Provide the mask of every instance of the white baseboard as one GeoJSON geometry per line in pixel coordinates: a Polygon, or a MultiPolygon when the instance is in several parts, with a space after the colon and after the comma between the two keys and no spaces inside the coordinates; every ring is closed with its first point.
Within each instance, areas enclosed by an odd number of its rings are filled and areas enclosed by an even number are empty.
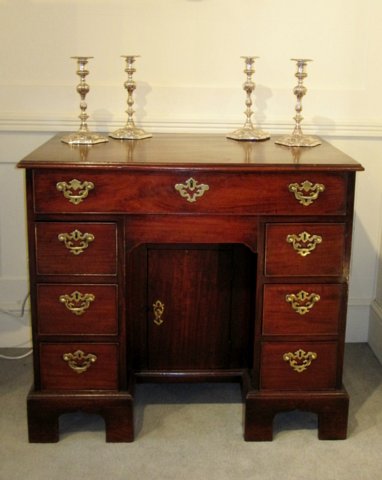
{"type": "MultiPolygon", "coordinates": [[[[147,116],[143,119],[135,119],[138,125],[153,133],[210,133],[225,134],[240,126],[243,122],[242,116],[223,114],[218,115],[204,114],[172,115],[168,114],[160,117],[157,115],[147,116]]],[[[51,113],[36,112],[32,114],[0,114],[0,132],[22,132],[26,133],[51,132],[76,131],[78,127],[77,116],[69,117],[66,112],[58,112],[56,116],[51,113]]],[[[335,123],[326,120],[304,121],[304,131],[326,137],[338,136],[345,137],[378,137],[382,135],[382,124],[373,120],[363,119],[356,121],[339,121],[335,123]]],[[[99,132],[108,132],[120,127],[126,122],[125,118],[105,115],[94,120],[90,119],[88,123],[90,129],[99,132]]],[[[284,134],[290,132],[293,127],[290,118],[272,118],[261,121],[261,128],[275,134],[284,134]]]]}
{"type": "Polygon", "coordinates": [[[368,341],[369,321],[370,302],[365,300],[357,301],[350,299],[349,298],[349,302],[347,316],[347,324],[345,341],[348,343],[365,343],[368,341]]]}
{"type": "Polygon", "coordinates": [[[368,342],[373,351],[382,364],[382,307],[376,300],[371,304],[370,313],[370,320],[369,329],[368,342]]]}

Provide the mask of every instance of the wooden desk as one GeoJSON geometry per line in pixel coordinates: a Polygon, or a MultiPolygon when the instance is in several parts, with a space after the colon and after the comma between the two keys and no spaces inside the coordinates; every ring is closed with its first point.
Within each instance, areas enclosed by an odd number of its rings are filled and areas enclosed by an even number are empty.
{"type": "Polygon", "coordinates": [[[343,354],[352,227],[355,172],[363,167],[327,143],[312,149],[292,149],[275,145],[273,140],[259,143],[240,143],[214,135],[160,135],[138,142],[115,141],[91,147],[69,147],[56,136],[20,162],[19,167],[26,168],[30,271],[34,353],[34,385],[28,397],[29,440],[33,443],[58,441],[58,416],[79,409],[104,415],[107,441],[133,441],[133,386],[136,381],[181,382],[237,381],[242,383],[245,406],[245,440],[271,440],[273,416],[282,410],[301,409],[318,413],[320,439],[344,439],[347,433],[348,396],[342,385],[343,354]]]}

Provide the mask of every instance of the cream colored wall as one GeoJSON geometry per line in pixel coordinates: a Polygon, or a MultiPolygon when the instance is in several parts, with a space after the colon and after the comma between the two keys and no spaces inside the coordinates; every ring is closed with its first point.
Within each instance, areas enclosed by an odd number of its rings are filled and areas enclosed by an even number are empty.
{"type": "MultiPolygon", "coordinates": [[[[91,129],[111,131],[125,122],[126,93],[122,85],[126,78],[121,54],[138,54],[142,56],[137,62],[136,120],[151,132],[199,131],[225,133],[243,122],[244,99],[242,84],[244,79],[241,55],[260,55],[256,65],[254,107],[256,121],[273,134],[291,130],[295,99],[291,91],[296,83],[291,57],[307,56],[315,60],[308,68],[307,95],[304,99],[304,131],[322,135],[364,164],[366,171],[358,176],[348,331],[348,341],[367,341],[369,308],[376,295],[376,281],[381,229],[381,195],[382,163],[380,159],[382,130],[380,82],[382,65],[375,57],[376,45],[381,45],[382,4],[376,0],[323,0],[319,2],[296,0],[281,1],[231,0],[0,0],[0,308],[10,310],[17,315],[27,290],[23,172],[15,169],[16,162],[32,149],[57,131],[77,129],[79,95],[74,91],[79,78],[75,76],[75,62],[68,57],[75,55],[93,55],[88,79],[91,89],[87,98],[91,129]]],[[[0,346],[22,345],[29,341],[29,318],[19,319],[0,313],[0,346]]]]}

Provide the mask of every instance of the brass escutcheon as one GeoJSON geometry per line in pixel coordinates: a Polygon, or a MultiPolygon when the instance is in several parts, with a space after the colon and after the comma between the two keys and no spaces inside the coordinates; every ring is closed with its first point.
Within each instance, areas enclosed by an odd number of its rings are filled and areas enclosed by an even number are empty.
{"type": "Polygon", "coordinates": [[[164,311],[165,305],[160,300],[156,300],[153,304],[152,306],[153,308],[154,320],[153,320],[156,325],[160,326],[164,321],[162,317],[164,311]]]}
{"type": "Polygon", "coordinates": [[[287,235],[286,239],[287,243],[292,244],[294,250],[300,255],[304,257],[308,255],[315,249],[318,244],[322,243],[322,237],[318,235],[312,235],[305,231],[297,235],[291,234],[287,235]]]}
{"type": "Polygon", "coordinates": [[[95,299],[95,295],[90,293],[81,294],[79,291],[75,291],[69,295],[70,294],[59,295],[59,301],[64,304],[67,309],[74,314],[78,316],[83,315],[90,305],[95,299]]]}
{"type": "Polygon", "coordinates": [[[286,302],[290,303],[292,308],[300,315],[304,315],[310,311],[313,307],[320,299],[320,295],[313,293],[309,293],[303,290],[302,290],[296,294],[287,294],[285,298],[286,302]]]}
{"type": "Polygon", "coordinates": [[[64,242],[66,248],[74,255],[78,255],[82,253],[88,247],[90,243],[94,241],[95,237],[92,233],[82,233],[77,229],[70,233],[61,233],[58,235],[58,239],[60,242],[64,242]]]}
{"type": "Polygon", "coordinates": [[[325,191],[325,186],[318,183],[314,184],[307,180],[306,180],[300,184],[293,183],[288,186],[288,190],[292,193],[294,193],[295,198],[304,206],[308,206],[312,204],[319,196],[319,194],[325,191]]]}
{"type": "Polygon", "coordinates": [[[81,374],[85,372],[89,369],[91,365],[95,363],[97,359],[97,356],[93,354],[85,354],[82,350],[78,350],[73,353],[64,353],[62,359],[67,362],[69,367],[77,373],[81,374]]]}
{"type": "Polygon", "coordinates": [[[177,184],[173,187],[181,194],[179,195],[184,198],[191,203],[195,202],[199,197],[203,196],[205,192],[209,190],[209,185],[205,184],[199,184],[194,178],[190,177],[184,184],[177,184]]]}
{"type": "Polygon", "coordinates": [[[316,352],[305,352],[304,350],[300,349],[293,353],[289,352],[283,354],[283,361],[288,362],[291,368],[298,373],[305,371],[311,364],[313,360],[317,359],[318,356],[316,352]]]}
{"type": "Polygon", "coordinates": [[[69,200],[70,203],[77,205],[83,201],[88,195],[89,191],[94,189],[94,183],[89,181],[80,182],[79,180],[73,179],[68,183],[64,181],[56,183],[56,189],[60,192],[62,192],[65,198],[69,200]]]}

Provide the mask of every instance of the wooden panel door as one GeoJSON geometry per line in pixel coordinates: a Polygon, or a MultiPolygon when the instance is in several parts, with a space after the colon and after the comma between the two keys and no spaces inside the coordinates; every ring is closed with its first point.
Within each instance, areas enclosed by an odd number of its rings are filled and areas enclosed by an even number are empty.
{"type": "Polygon", "coordinates": [[[230,329],[233,252],[230,246],[193,246],[188,247],[169,246],[149,248],[147,269],[148,287],[148,369],[153,370],[183,370],[228,368],[230,360],[230,329]]]}

